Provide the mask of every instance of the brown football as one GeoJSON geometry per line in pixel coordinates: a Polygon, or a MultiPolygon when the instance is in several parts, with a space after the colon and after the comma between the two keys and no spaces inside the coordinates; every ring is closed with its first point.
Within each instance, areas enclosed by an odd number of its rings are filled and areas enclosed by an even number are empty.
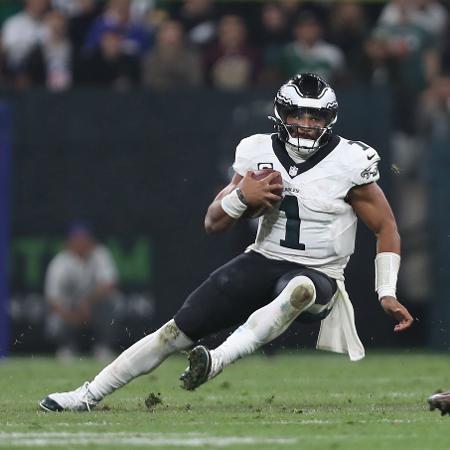
{"type": "MultiPolygon", "coordinates": [[[[260,169],[262,170],[257,170],[253,172],[252,177],[257,180],[261,180],[265,178],[273,172],[277,172],[278,176],[271,180],[270,184],[283,184],[282,178],[280,173],[272,169],[260,169]]],[[[253,207],[249,206],[243,215],[244,218],[256,218],[262,216],[266,211],[266,207],[262,206],[257,207],[253,207]]],[[[277,189],[272,192],[277,195],[282,196],[282,189],[277,189]]]]}

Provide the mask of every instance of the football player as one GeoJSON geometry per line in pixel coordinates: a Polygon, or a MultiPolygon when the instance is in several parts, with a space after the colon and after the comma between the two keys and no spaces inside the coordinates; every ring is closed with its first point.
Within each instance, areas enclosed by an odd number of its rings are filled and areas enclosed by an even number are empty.
{"type": "MultiPolygon", "coordinates": [[[[413,324],[411,314],[396,300],[396,284],[400,261],[400,239],[391,209],[382,191],[376,182],[379,178],[378,165],[380,158],[375,150],[363,142],[348,140],[333,133],[332,128],[337,119],[338,105],[334,91],[322,78],[313,74],[301,74],[280,87],[274,102],[274,120],[277,133],[272,135],[255,135],[242,140],[238,146],[233,167],[236,174],[231,183],[216,199],[209,208],[205,226],[215,232],[224,231],[250,207],[262,201],[254,195],[251,173],[263,163],[265,167],[271,167],[282,175],[284,191],[282,202],[269,196],[264,201],[278,204],[260,219],[256,240],[247,250],[243,258],[254,258],[253,268],[262,261],[271,265],[270,269],[260,267],[260,279],[257,286],[248,287],[247,268],[242,267],[238,276],[229,270],[225,275],[236,278],[247,285],[246,298],[259,296],[263,278],[269,287],[273,285],[278,296],[271,302],[259,309],[220,346],[211,352],[204,346],[195,347],[189,354],[189,366],[181,377],[184,387],[191,390],[220,373],[224,367],[279,336],[296,318],[324,320],[333,310],[334,303],[347,294],[342,283],[345,267],[354,249],[357,217],[361,218],[377,237],[377,255],[375,261],[376,289],[383,309],[399,321],[394,331],[402,331],[413,324]],[[279,277],[270,278],[276,265],[289,262],[299,264],[303,269],[295,268],[279,277]]],[[[362,351],[351,359],[359,359],[364,356],[362,351]]],[[[218,283],[219,287],[227,293],[226,287],[218,283]]],[[[356,334],[355,345],[360,344],[356,334]]]]}
{"type": "MultiPolygon", "coordinates": [[[[340,319],[333,322],[350,336],[347,348],[334,348],[335,351],[347,351],[355,360],[364,356],[354,326],[352,309],[343,283],[345,267],[354,249],[357,217],[361,218],[377,237],[377,255],[375,261],[376,289],[382,308],[398,321],[394,331],[402,331],[411,326],[413,320],[407,309],[396,299],[396,284],[400,261],[400,239],[391,209],[377,182],[379,175],[377,165],[380,158],[375,150],[363,142],[348,140],[333,133],[333,126],[337,121],[338,105],[334,91],[326,81],[314,74],[300,74],[282,86],[276,95],[273,118],[277,133],[254,135],[244,139],[237,147],[232,181],[217,196],[208,208],[205,219],[207,233],[220,233],[227,230],[249,210],[257,210],[264,206],[266,212],[260,219],[255,242],[243,253],[215,271],[188,297],[173,319],[126,350],[92,380],[73,391],[50,394],[40,402],[41,408],[48,411],[89,410],[107,395],[142,374],[150,372],[172,353],[188,348],[201,338],[229,327],[243,324],[220,346],[211,352],[205,347],[195,347],[189,355],[189,366],[181,378],[185,389],[194,389],[219,373],[228,364],[249,353],[278,336],[295,320],[326,320],[336,312],[341,313],[340,319]],[[254,179],[251,173],[263,167],[275,170],[262,180],[254,179]],[[281,173],[283,184],[274,182],[281,173]]],[[[331,338],[331,349],[337,340],[331,338]]]]}
{"type": "Polygon", "coordinates": [[[445,392],[438,392],[430,396],[427,400],[431,411],[437,409],[441,411],[441,415],[450,414],[450,390],[445,392]]]}

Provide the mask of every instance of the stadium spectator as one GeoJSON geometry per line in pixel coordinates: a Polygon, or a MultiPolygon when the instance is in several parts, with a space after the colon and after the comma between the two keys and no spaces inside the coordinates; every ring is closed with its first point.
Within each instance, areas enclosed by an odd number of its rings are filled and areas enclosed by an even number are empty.
{"type": "Polygon", "coordinates": [[[387,87],[390,83],[391,71],[392,73],[391,63],[386,45],[382,40],[378,39],[371,35],[364,41],[364,53],[365,61],[362,66],[364,75],[363,78],[368,86],[383,86],[387,87]]]}
{"type": "Polygon", "coordinates": [[[364,43],[370,32],[365,14],[364,8],[360,3],[344,1],[335,4],[330,14],[330,18],[327,35],[331,43],[340,48],[344,55],[347,66],[346,76],[346,82],[359,81],[366,77],[366,72],[367,58],[364,47],[364,43]]]}
{"type": "Polygon", "coordinates": [[[259,54],[254,48],[247,43],[247,28],[245,23],[239,16],[233,15],[225,15],[219,20],[218,29],[217,43],[205,52],[205,64],[206,78],[208,83],[216,88],[229,90],[242,89],[249,86],[257,80],[260,66],[259,54]]]}
{"type": "Polygon", "coordinates": [[[379,17],[379,23],[382,25],[396,25],[400,20],[406,8],[410,17],[410,21],[416,25],[421,27],[435,38],[442,39],[444,34],[447,30],[448,20],[448,11],[438,0],[391,0],[384,8],[379,17]]]}
{"type": "Polygon", "coordinates": [[[80,82],[84,84],[107,87],[117,90],[123,90],[128,89],[138,84],[140,76],[140,62],[137,55],[131,55],[124,50],[122,43],[122,34],[112,29],[102,33],[99,47],[92,51],[82,58],[80,70],[80,82]]]}
{"type": "Polygon", "coordinates": [[[174,17],[181,22],[185,30],[190,43],[198,47],[203,48],[207,46],[212,42],[216,35],[217,21],[217,14],[214,2],[211,0],[184,0],[179,10],[174,13],[174,17]]]}
{"type": "Polygon", "coordinates": [[[69,19],[69,18],[78,16],[83,13],[85,9],[87,4],[92,5],[95,0],[51,0],[51,4],[52,8],[58,11],[62,14],[69,19]]]}
{"type": "Polygon", "coordinates": [[[130,7],[130,12],[131,20],[136,23],[148,24],[149,20],[154,12],[158,10],[157,5],[157,0],[132,0],[130,7]]]}
{"type": "Polygon", "coordinates": [[[85,42],[85,49],[87,52],[96,50],[101,46],[102,38],[105,33],[113,32],[115,36],[120,36],[120,44],[124,53],[133,56],[140,57],[151,47],[152,41],[152,33],[149,28],[139,23],[134,23],[131,18],[130,0],[110,0],[104,13],[94,21],[87,35],[85,42]]]}
{"type": "Polygon", "coordinates": [[[177,21],[169,20],[162,23],[157,33],[156,43],[148,55],[145,56],[142,62],[142,75],[141,77],[143,85],[155,90],[161,91],[171,89],[180,89],[200,86],[202,83],[202,62],[199,54],[193,49],[187,46],[184,39],[184,33],[181,24],[177,21]]]}
{"type": "Polygon", "coordinates": [[[289,17],[296,17],[301,13],[300,8],[305,5],[303,1],[293,0],[278,0],[278,2],[282,8],[284,12],[288,14],[289,17]]]}
{"type": "Polygon", "coordinates": [[[305,13],[300,16],[294,28],[294,34],[295,40],[284,47],[281,52],[275,63],[275,68],[282,80],[291,77],[295,74],[301,72],[313,72],[319,74],[328,80],[337,82],[342,77],[345,69],[345,59],[341,50],[334,45],[322,40],[323,28],[319,21],[315,15],[305,13]]]}
{"type": "Polygon", "coordinates": [[[291,37],[291,33],[288,27],[288,19],[280,5],[276,2],[268,2],[261,5],[258,27],[253,37],[253,40],[257,45],[265,47],[269,46],[280,46],[287,43],[291,37]]]}
{"type": "Polygon", "coordinates": [[[417,108],[418,116],[418,128],[424,137],[429,137],[442,138],[450,136],[450,76],[442,76],[435,79],[430,86],[422,95],[421,102],[417,108]]]}
{"type": "Polygon", "coordinates": [[[314,0],[310,1],[306,0],[276,0],[289,20],[289,29],[293,30],[298,20],[298,18],[304,15],[312,15],[321,19],[325,24],[328,20],[329,11],[331,2],[320,2],[314,0]]]}
{"type": "Polygon", "coordinates": [[[427,86],[439,72],[439,56],[434,39],[428,32],[414,23],[412,14],[408,6],[398,3],[400,13],[396,21],[389,24],[380,24],[373,30],[372,39],[383,49],[386,61],[389,68],[388,80],[395,93],[395,104],[398,109],[395,113],[396,122],[396,129],[410,134],[414,133],[413,125],[416,103],[419,93],[424,90],[427,86]]]}
{"type": "Polygon", "coordinates": [[[23,75],[23,63],[33,48],[41,42],[45,34],[44,17],[48,7],[48,0],[26,0],[23,11],[16,14],[7,19],[3,24],[1,40],[3,54],[5,61],[5,70],[11,77],[14,86],[18,88],[26,87],[28,83],[28,79],[23,75]]]}
{"type": "Polygon", "coordinates": [[[41,85],[46,86],[50,91],[57,91],[64,90],[70,87],[72,83],[72,72],[73,62],[72,45],[67,35],[67,19],[59,12],[54,10],[47,13],[45,20],[47,27],[47,32],[45,37],[41,43],[35,47],[35,48],[26,59],[25,64],[25,72],[33,85],[41,85]]]}
{"type": "Polygon", "coordinates": [[[90,331],[92,338],[94,354],[101,359],[108,357],[112,354],[113,336],[111,324],[113,317],[115,296],[117,285],[117,271],[113,260],[108,250],[96,242],[90,229],[83,223],[73,223],[69,229],[67,237],[65,249],[59,252],[51,261],[48,267],[45,280],[45,295],[49,308],[49,313],[46,325],[47,336],[57,345],[56,355],[64,360],[71,359],[79,352],[84,334],[90,331]]]}
{"type": "Polygon", "coordinates": [[[88,31],[91,27],[94,20],[99,15],[100,9],[99,5],[93,0],[77,0],[70,10],[68,14],[63,6],[69,6],[64,4],[66,3],[61,1],[61,5],[59,10],[64,11],[66,16],[68,19],[68,31],[74,54],[74,58],[78,61],[79,56],[87,35],[88,31]]]}
{"type": "Polygon", "coordinates": [[[223,367],[240,357],[247,355],[284,332],[296,319],[323,321],[318,344],[325,349],[346,353],[355,361],[364,357],[364,349],[356,332],[353,309],[344,285],[344,270],[354,249],[357,217],[361,218],[376,235],[377,248],[375,284],[381,307],[398,322],[394,331],[403,331],[412,325],[413,320],[407,309],[396,300],[396,282],[400,261],[400,241],[394,217],[385,196],[376,182],[379,178],[377,152],[364,143],[343,138],[333,133],[332,129],[337,119],[338,107],[334,90],[321,78],[313,74],[300,74],[280,88],[275,98],[274,117],[277,132],[272,134],[257,134],[243,139],[236,149],[233,179],[211,202],[205,217],[205,228],[208,233],[222,233],[231,229],[244,214],[262,212],[256,240],[246,251],[214,271],[187,299],[172,320],[134,344],[90,381],[73,391],[49,394],[39,404],[46,411],[88,411],[106,396],[138,376],[152,371],[174,352],[188,348],[196,341],[208,335],[245,322],[217,351],[209,353],[205,347],[197,347],[189,354],[190,368],[181,376],[185,389],[193,389],[219,373],[223,367]],[[277,169],[256,177],[255,171],[261,167],[277,169]]]}
{"type": "Polygon", "coordinates": [[[255,43],[259,48],[263,48],[264,53],[263,57],[265,65],[266,64],[272,65],[281,48],[291,40],[291,32],[289,26],[289,19],[280,5],[276,2],[268,2],[261,5],[260,18],[255,35],[252,37],[255,43]]]}

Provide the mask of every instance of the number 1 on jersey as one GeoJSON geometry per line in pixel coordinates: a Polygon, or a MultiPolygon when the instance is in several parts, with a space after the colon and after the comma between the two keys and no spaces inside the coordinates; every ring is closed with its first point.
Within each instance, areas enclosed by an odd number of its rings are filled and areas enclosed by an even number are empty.
{"type": "Polygon", "coordinates": [[[299,207],[297,198],[293,196],[286,195],[282,201],[279,209],[285,212],[287,221],[286,222],[286,226],[285,239],[280,240],[280,245],[284,247],[296,249],[301,250],[305,250],[305,244],[300,243],[300,227],[301,221],[299,217],[299,207]]]}

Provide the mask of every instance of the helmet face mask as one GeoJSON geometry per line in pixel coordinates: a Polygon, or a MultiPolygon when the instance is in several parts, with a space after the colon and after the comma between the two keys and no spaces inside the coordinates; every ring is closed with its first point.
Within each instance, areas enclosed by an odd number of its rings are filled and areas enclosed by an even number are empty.
{"type": "Polygon", "coordinates": [[[332,131],[332,126],[336,123],[338,106],[334,91],[327,82],[317,75],[313,74],[300,74],[283,85],[277,93],[274,103],[274,117],[270,118],[275,121],[275,126],[280,140],[285,143],[286,147],[304,158],[310,156],[321,147],[327,143],[332,131]],[[309,118],[305,123],[304,118],[309,118]]]}

